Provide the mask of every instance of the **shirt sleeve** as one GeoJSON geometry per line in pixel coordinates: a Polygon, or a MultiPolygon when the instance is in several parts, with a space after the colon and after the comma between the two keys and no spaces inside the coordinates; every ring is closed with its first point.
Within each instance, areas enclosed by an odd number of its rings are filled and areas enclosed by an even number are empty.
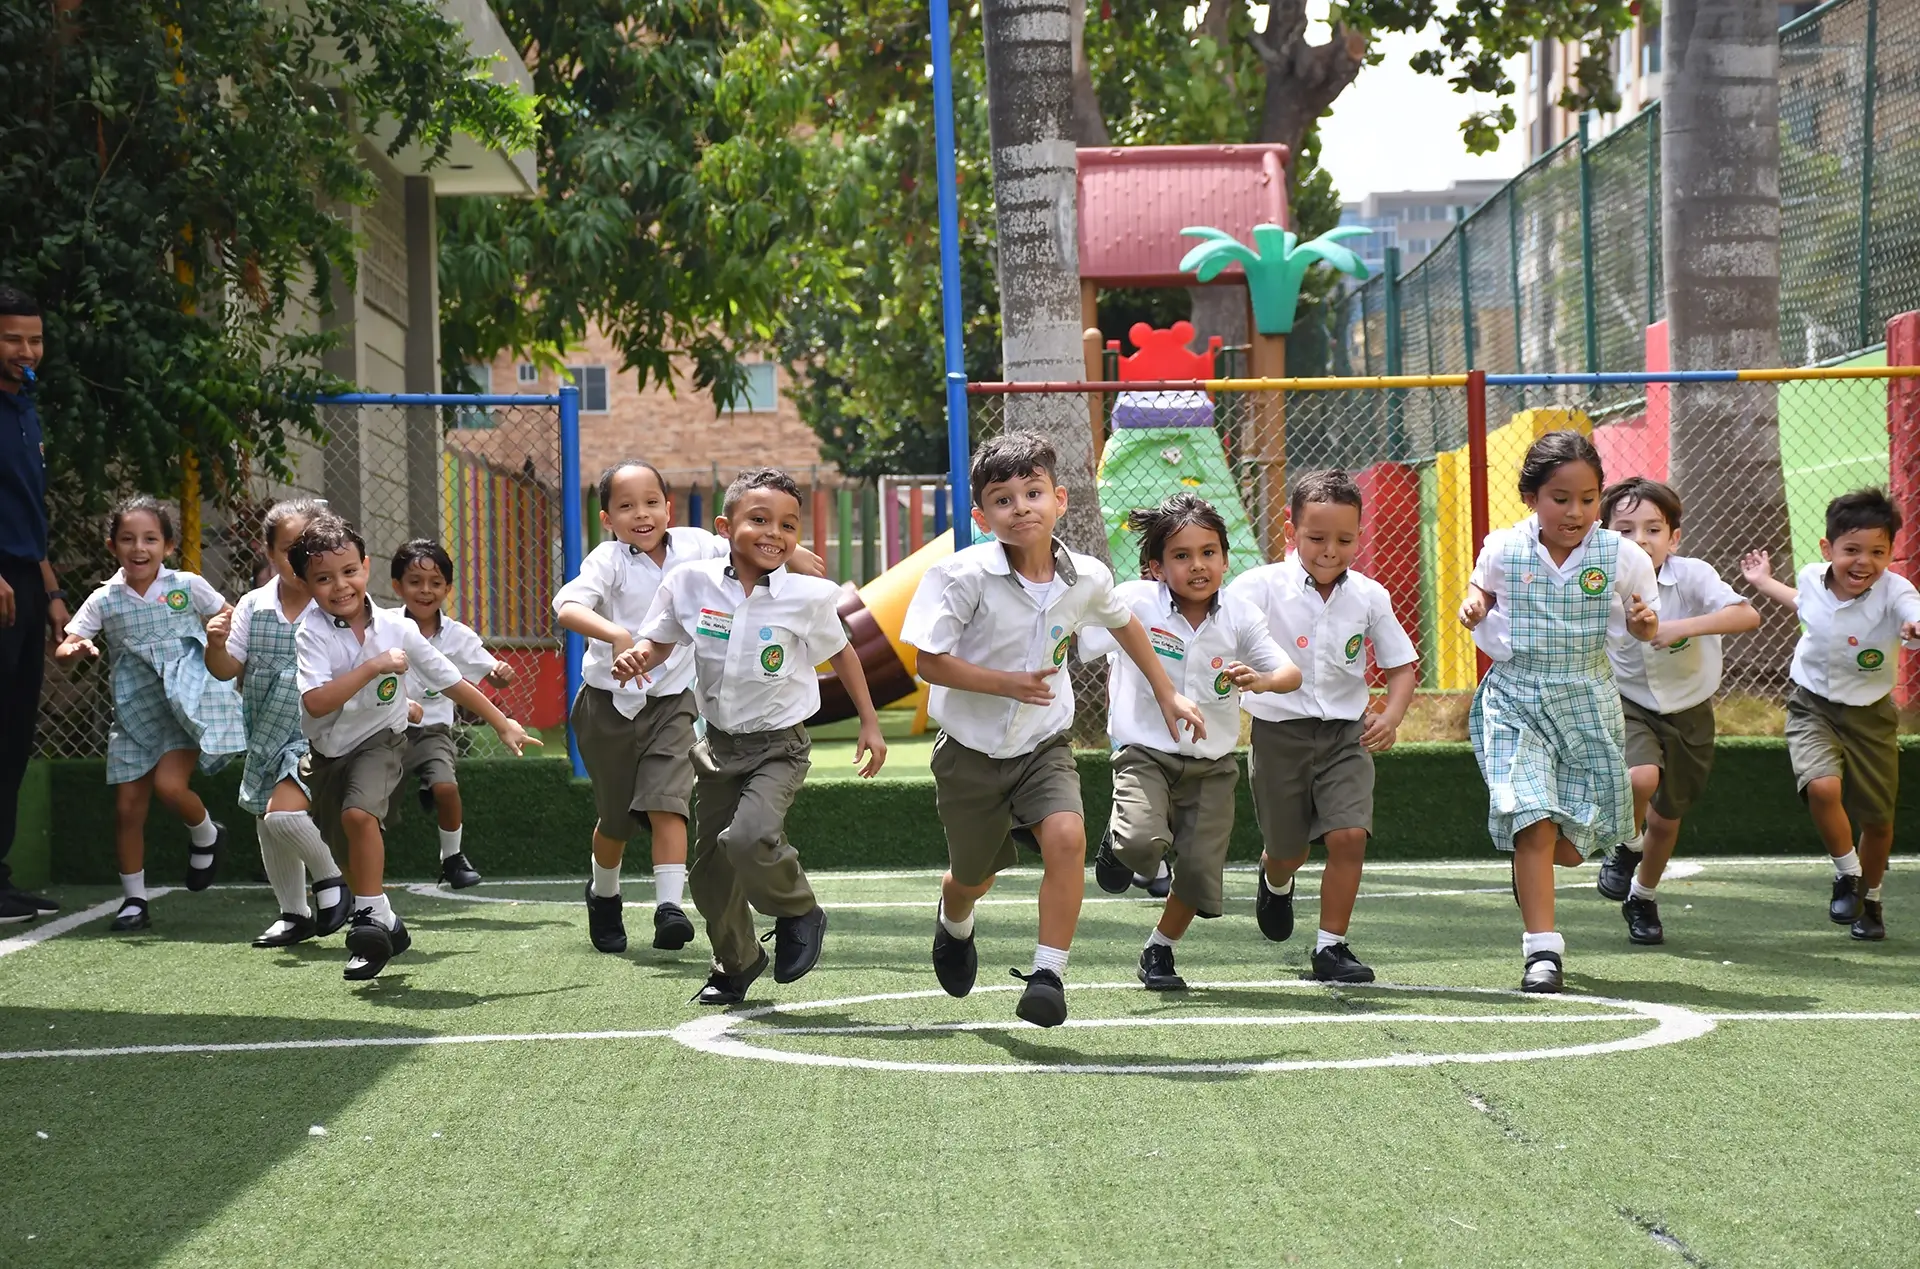
{"type": "Polygon", "coordinates": [[[1274,638],[1263,614],[1243,598],[1230,597],[1223,600],[1236,624],[1236,656],[1244,664],[1262,673],[1270,673],[1294,663],[1274,638]]]}
{"type": "Polygon", "coordinates": [[[1110,628],[1095,625],[1082,630],[1078,637],[1078,655],[1081,662],[1088,663],[1116,654],[1121,650],[1110,628]]]}
{"type": "MultiPolygon", "coordinates": [[[[1892,598],[1891,608],[1896,625],[1896,638],[1906,624],[1920,621],[1920,591],[1896,573],[1895,582],[1901,583],[1892,598]]],[[[1911,650],[1920,650],[1920,640],[1902,640],[1903,646],[1911,650]]]]}
{"type": "Polygon", "coordinates": [[[665,644],[686,644],[692,642],[692,637],[678,611],[678,599],[682,579],[692,575],[688,569],[680,568],[668,573],[662,580],[655,594],[648,612],[637,634],[638,638],[665,644]]]}
{"type": "Polygon", "coordinates": [[[1795,579],[1796,598],[1795,603],[1796,613],[1802,611],[1807,601],[1808,592],[1824,587],[1824,573],[1828,565],[1822,561],[1804,566],[1795,579]]]}
{"type": "Polygon", "coordinates": [[[850,643],[845,626],[837,612],[837,590],[808,605],[809,626],[803,636],[808,650],[808,665],[818,665],[836,655],[850,643]]]}
{"type": "Polygon", "coordinates": [[[975,615],[978,605],[978,574],[936,567],[923,576],[909,605],[902,627],[901,640],[921,652],[939,655],[950,654],[957,646],[962,632],[975,615]]]}
{"type": "Polygon", "coordinates": [[[1111,573],[1096,561],[1090,561],[1091,567],[1084,569],[1083,577],[1095,585],[1083,618],[1083,628],[1096,627],[1115,629],[1126,626],[1135,614],[1119,594],[1111,573]]]}
{"type": "Polygon", "coordinates": [[[1417,662],[1417,652],[1409,636],[1393,612],[1389,593],[1383,587],[1372,591],[1369,598],[1368,635],[1373,647],[1375,665],[1384,670],[1417,662]]]}
{"type": "Polygon", "coordinates": [[[103,621],[107,587],[102,586],[95,589],[72,615],[67,626],[67,633],[90,639],[100,632],[103,621]]]}
{"type": "Polygon", "coordinates": [[[468,681],[477,682],[493,671],[499,663],[486,648],[478,633],[465,624],[449,621],[450,646],[440,649],[468,681]]]}
{"type": "Polygon", "coordinates": [[[1503,559],[1510,535],[1516,530],[1504,529],[1491,532],[1483,543],[1470,577],[1471,583],[1490,595],[1498,597],[1504,594],[1506,582],[1503,559]]]}
{"type": "Polygon", "coordinates": [[[233,613],[226,645],[227,654],[236,662],[244,665],[248,659],[251,625],[255,604],[243,597],[233,613]]]}
{"type": "Polygon", "coordinates": [[[416,679],[433,691],[443,692],[464,680],[462,672],[448,656],[431,643],[411,619],[403,619],[402,648],[408,659],[408,679],[416,679]]]}
{"type": "Polygon", "coordinates": [[[1691,600],[1695,612],[1704,613],[1718,612],[1732,606],[1749,603],[1748,599],[1734,590],[1714,568],[1702,562],[1693,579],[1691,600]]]}
{"type": "Polygon", "coordinates": [[[1657,613],[1659,609],[1659,585],[1651,560],[1642,547],[1623,536],[1619,544],[1614,591],[1624,605],[1630,603],[1632,596],[1638,595],[1646,606],[1657,613]]]}
{"type": "Polygon", "coordinates": [[[334,678],[323,635],[303,620],[296,630],[296,685],[302,694],[324,686],[334,678]]]}
{"type": "Polygon", "coordinates": [[[577,603],[599,613],[606,613],[605,603],[613,584],[613,567],[606,543],[587,555],[582,563],[580,573],[574,578],[564,583],[553,597],[552,608],[556,618],[565,604],[577,603]]]}
{"type": "Polygon", "coordinates": [[[196,613],[204,618],[214,615],[227,606],[227,601],[223,595],[200,575],[189,573],[186,577],[191,600],[196,613]]]}

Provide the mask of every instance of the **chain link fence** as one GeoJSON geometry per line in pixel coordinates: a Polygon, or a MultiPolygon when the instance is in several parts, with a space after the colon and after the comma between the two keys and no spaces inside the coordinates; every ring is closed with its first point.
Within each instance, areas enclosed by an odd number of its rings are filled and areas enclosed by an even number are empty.
{"type": "MultiPolygon", "coordinates": [[[[452,557],[456,573],[444,612],[473,627],[496,657],[508,663],[516,677],[509,687],[483,686],[505,712],[534,729],[565,727],[563,644],[549,605],[562,577],[561,446],[558,405],[543,403],[439,406],[323,403],[319,411],[325,442],[295,441],[288,449],[289,480],[250,479],[245,496],[206,511],[200,572],[232,601],[265,580],[270,567],[260,533],[261,517],[276,500],[298,496],[321,498],[362,531],[370,558],[370,597],[383,606],[399,605],[389,580],[392,554],[411,537],[437,538],[452,557]]],[[[66,669],[48,661],[38,735],[38,754],[52,759],[103,756],[112,709],[103,662],[66,669]]],[[[49,496],[56,559],[74,606],[117,568],[103,544],[104,526],[83,524],[67,511],[83,503],[78,491],[54,489],[49,496]]],[[[501,751],[492,731],[462,714],[456,729],[462,755],[491,756],[501,751]]],[[[565,753],[564,737],[557,730],[548,736],[550,752],[565,753]]]]}

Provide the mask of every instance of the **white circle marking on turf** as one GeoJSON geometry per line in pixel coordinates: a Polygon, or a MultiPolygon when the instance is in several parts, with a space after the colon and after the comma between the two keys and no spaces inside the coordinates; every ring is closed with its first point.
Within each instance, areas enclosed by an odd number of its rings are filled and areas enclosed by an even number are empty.
{"type": "MultiPolygon", "coordinates": [[[[1308,1070],[1342,1070],[1520,1062],[1624,1052],[1676,1044],[1705,1035],[1716,1027],[1713,1018],[1680,1006],[1592,996],[1557,997],[1553,1002],[1508,989],[1378,983],[1348,990],[1478,995],[1507,999],[1595,1006],[1610,1011],[1606,1019],[1654,1021],[1652,1029],[1611,1041],[1502,1052],[1400,1053],[1365,1058],[1280,1060],[1249,1062],[1092,1063],[954,1063],[877,1059],[767,1048],[753,1041],[777,1040],[785,1029],[771,1026],[740,1033],[740,1024],[773,1015],[884,1002],[944,997],[940,990],[886,993],[768,1006],[696,1019],[674,1029],[670,1037],[686,1047],[715,1055],[797,1065],[940,1074],[1048,1074],[1127,1075],[1279,1073],[1308,1070]]],[[[1230,1020],[1204,1020],[1206,1025],[1309,1025],[1333,1021],[1323,1017],[1279,1014],[1230,1020]]],[[[1196,988],[1320,989],[1326,985],[1299,979],[1195,984],[1196,988]]],[[[1182,1025],[1187,1021],[1177,1018],[1151,1019],[1070,1019],[1071,1027],[1182,1025]]],[[[900,1031],[1002,1030],[1039,1033],[1043,1030],[1020,1022],[987,1027],[945,1024],[899,1027],[900,1031]]],[[[1525,1015],[1471,1016],[1479,1022],[1592,1022],[1590,1015],[1560,1016],[1525,1015]]],[[[1451,1017],[1381,1014],[1340,1021],[1456,1021],[1451,1017]]],[[[1069,984],[1074,991],[1140,990],[1135,983],[1069,984]]],[[[796,1034],[873,1034],[873,1028],[795,1028],[796,1034]]],[[[983,993],[1019,990],[1014,985],[979,988],[983,993]]]]}

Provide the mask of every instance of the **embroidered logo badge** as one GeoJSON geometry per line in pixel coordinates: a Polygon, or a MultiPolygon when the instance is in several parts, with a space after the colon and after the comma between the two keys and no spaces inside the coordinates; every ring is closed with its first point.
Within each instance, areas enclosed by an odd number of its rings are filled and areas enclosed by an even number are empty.
{"type": "Polygon", "coordinates": [[[1363,636],[1357,632],[1347,642],[1345,646],[1345,658],[1349,663],[1357,659],[1363,645],[1363,636]]]}
{"type": "MultiPolygon", "coordinates": [[[[1053,649],[1052,658],[1052,664],[1057,667],[1063,665],[1067,656],[1070,642],[1067,637],[1061,636],[1053,649]]],[[[1057,634],[1060,628],[1056,627],[1055,630],[1057,634]]]]}
{"type": "Polygon", "coordinates": [[[398,679],[393,676],[388,676],[381,679],[376,689],[376,695],[379,702],[383,704],[393,702],[398,690],[398,679]]]}
{"type": "Polygon", "coordinates": [[[1668,645],[1668,652],[1678,652],[1688,647],[1690,641],[1688,637],[1682,637],[1668,645]]]}
{"type": "Polygon", "coordinates": [[[190,600],[188,593],[184,590],[172,590],[166,596],[165,603],[172,610],[178,612],[184,611],[188,608],[190,600]]]}
{"type": "Polygon", "coordinates": [[[1602,594],[1607,588],[1609,581],[1607,573],[1595,565],[1582,570],[1579,576],[1579,587],[1585,595],[1594,596],[1602,594]]]}
{"type": "Polygon", "coordinates": [[[1217,696],[1226,697],[1232,690],[1234,685],[1226,672],[1222,671],[1214,679],[1213,686],[1217,696]]]}
{"type": "Polygon", "coordinates": [[[770,644],[760,652],[759,662],[764,672],[777,675],[783,666],[785,653],[782,644],[770,644]]]}
{"type": "Polygon", "coordinates": [[[1867,648],[1860,651],[1856,658],[1857,664],[1864,670],[1871,671],[1879,669],[1885,662],[1885,654],[1879,648],[1867,648]]]}
{"type": "Polygon", "coordinates": [[[1224,658],[1215,656],[1211,661],[1210,665],[1217,670],[1223,667],[1224,658]]]}

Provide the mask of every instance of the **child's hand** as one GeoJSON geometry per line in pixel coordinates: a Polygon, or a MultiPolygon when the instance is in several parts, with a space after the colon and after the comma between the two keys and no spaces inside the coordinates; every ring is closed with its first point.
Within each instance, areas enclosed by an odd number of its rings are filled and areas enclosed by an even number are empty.
{"type": "Polygon", "coordinates": [[[423,721],[424,713],[423,705],[418,701],[409,699],[407,703],[408,724],[417,725],[423,721]]]}
{"type": "Polygon", "coordinates": [[[1226,666],[1224,672],[1228,679],[1237,687],[1245,691],[1257,691],[1264,677],[1260,672],[1238,661],[1231,661],[1226,666]]]}
{"type": "Polygon", "coordinates": [[[650,668],[650,644],[645,644],[631,645],[615,656],[612,666],[612,674],[619,683],[627,683],[637,678],[644,683],[651,681],[646,671],[650,668]]]}
{"type": "Polygon", "coordinates": [[[887,746],[876,719],[872,722],[861,722],[856,746],[855,759],[858,775],[862,778],[871,779],[879,772],[886,758],[887,746]]]}
{"type": "Polygon", "coordinates": [[[1650,646],[1658,650],[1665,651],[1688,637],[1685,621],[1675,620],[1659,624],[1654,634],[1647,639],[1650,646]]]}
{"type": "Polygon", "coordinates": [[[1469,586],[1466,596],[1462,603],[1458,613],[1458,618],[1463,627],[1469,630],[1475,630],[1486,618],[1489,608],[1486,595],[1476,587],[1469,586]]]}
{"type": "Polygon", "coordinates": [[[209,646],[224,649],[230,635],[232,624],[233,606],[227,605],[209,619],[205,628],[209,646]]]}
{"type": "Polygon", "coordinates": [[[1908,621],[1901,626],[1900,638],[1903,642],[1912,643],[1920,640],[1920,621],[1908,621]]]}
{"type": "Polygon", "coordinates": [[[1740,566],[1743,577],[1751,584],[1757,586],[1762,582],[1772,580],[1772,576],[1769,551],[1763,550],[1755,550],[1747,553],[1741,557],[1740,566]]]}
{"type": "Polygon", "coordinates": [[[1634,637],[1642,641],[1652,641],[1658,633],[1659,623],[1657,612],[1646,605],[1637,593],[1631,595],[1627,608],[1626,621],[1628,632],[1634,637]]]}
{"type": "Polygon", "coordinates": [[[57,662],[66,664],[79,660],[91,660],[99,658],[100,652],[97,646],[89,639],[77,636],[68,636],[55,650],[54,657],[57,662]]]}
{"type": "Polygon", "coordinates": [[[1363,747],[1371,753],[1383,753],[1391,749],[1397,741],[1397,724],[1389,724],[1384,713],[1370,712],[1364,718],[1362,738],[1363,747]]]}
{"type": "Polygon", "coordinates": [[[529,735],[519,722],[511,718],[504,718],[502,724],[496,728],[496,733],[504,745],[516,756],[522,756],[525,746],[530,745],[544,747],[543,742],[537,738],[529,735]]]}
{"type": "Polygon", "coordinates": [[[1169,698],[1159,702],[1164,721],[1176,742],[1181,739],[1180,724],[1185,723],[1189,728],[1195,741],[1203,740],[1206,736],[1205,720],[1197,705],[1187,697],[1174,692],[1169,698]]]}
{"type": "Polygon", "coordinates": [[[620,634],[611,644],[612,653],[616,660],[624,653],[635,646],[635,641],[631,633],[623,629],[620,634]]]}
{"type": "Polygon", "coordinates": [[[516,681],[516,675],[512,668],[504,661],[497,661],[493,669],[485,677],[487,682],[498,688],[505,688],[510,686],[516,681]]]}
{"type": "Polygon", "coordinates": [[[1001,693],[1025,704],[1040,706],[1051,704],[1055,696],[1048,680],[1060,671],[1058,666],[1041,670],[1018,672],[1007,672],[1004,677],[1006,685],[1001,693]]]}
{"type": "Polygon", "coordinates": [[[367,663],[369,668],[375,675],[390,674],[406,674],[408,667],[408,661],[404,649],[394,648],[380,654],[367,663]]]}

